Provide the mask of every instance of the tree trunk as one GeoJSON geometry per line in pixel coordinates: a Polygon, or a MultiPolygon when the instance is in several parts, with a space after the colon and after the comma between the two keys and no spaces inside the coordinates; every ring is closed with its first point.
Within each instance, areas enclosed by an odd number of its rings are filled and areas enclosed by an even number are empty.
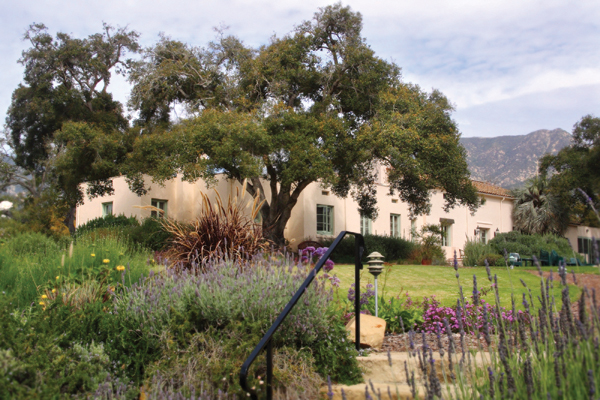
{"type": "Polygon", "coordinates": [[[268,223],[271,221],[263,221],[263,228],[264,236],[268,239],[272,241],[277,247],[282,249],[286,246],[286,241],[284,235],[284,231],[287,223],[289,219],[289,215],[286,219],[283,216],[273,223],[268,223]]]}
{"type": "Polygon", "coordinates": [[[76,207],[70,207],[63,222],[68,227],[70,235],[74,235],[75,234],[76,212],[76,207]]]}

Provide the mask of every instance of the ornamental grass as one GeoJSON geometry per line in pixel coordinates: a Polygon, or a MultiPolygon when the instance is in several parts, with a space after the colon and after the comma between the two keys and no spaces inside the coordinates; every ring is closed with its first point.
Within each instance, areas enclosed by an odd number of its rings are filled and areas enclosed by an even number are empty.
{"type": "Polygon", "coordinates": [[[271,247],[271,243],[264,238],[262,225],[255,222],[264,201],[259,201],[258,194],[251,203],[243,199],[246,192],[246,180],[241,189],[237,187],[235,196],[229,195],[226,205],[222,200],[220,194],[215,189],[216,197],[214,201],[202,192],[202,204],[200,216],[191,223],[178,222],[172,219],[165,219],[161,221],[165,230],[171,234],[171,243],[164,254],[172,265],[182,265],[189,268],[195,265],[201,265],[209,259],[218,255],[238,260],[266,251],[271,247]]]}

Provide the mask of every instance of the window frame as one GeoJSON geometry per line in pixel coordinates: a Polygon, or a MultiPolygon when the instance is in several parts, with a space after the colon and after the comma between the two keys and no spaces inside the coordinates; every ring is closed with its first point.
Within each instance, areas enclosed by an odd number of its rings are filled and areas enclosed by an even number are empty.
{"type": "Polygon", "coordinates": [[[450,224],[442,224],[441,227],[442,236],[441,239],[441,246],[444,247],[450,247],[452,246],[451,241],[451,234],[452,228],[451,230],[452,225],[450,224]]]}
{"type": "Polygon", "coordinates": [[[316,227],[317,235],[328,236],[333,236],[334,232],[334,206],[331,205],[317,204],[316,213],[316,227]],[[323,229],[319,230],[319,223],[323,229]],[[318,221],[321,216],[322,221],[320,222],[318,221]]]}
{"type": "Polygon", "coordinates": [[[152,199],[151,200],[151,206],[159,209],[163,211],[164,212],[160,213],[159,212],[155,210],[151,210],[151,217],[154,218],[166,218],[168,214],[168,200],[164,199],[158,199],[154,198],[152,199]],[[160,206],[164,204],[164,208],[160,206]]]}
{"type": "Polygon", "coordinates": [[[393,237],[398,238],[400,237],[401,227],[401,216],[400,214],[390,213],[390,236],[393,237]]]}
{"type": "Polygon", "coordinates": [[[488,235],[488,233],[489,229],[479,228],[479,240],[481,244],[487,244],[489,240],[488,235]]]}
{"type": "Polygon", "coordinates": [[[103,202],[102,205],[102,216],[103,218],[108,216],[109,215],[113,215],[114,213],[114,206],[113,201],[109,201],[111,202],[103,202]],[[110,207],[110,211],[108,212],[107,213],[108,207],[110,207]]]}

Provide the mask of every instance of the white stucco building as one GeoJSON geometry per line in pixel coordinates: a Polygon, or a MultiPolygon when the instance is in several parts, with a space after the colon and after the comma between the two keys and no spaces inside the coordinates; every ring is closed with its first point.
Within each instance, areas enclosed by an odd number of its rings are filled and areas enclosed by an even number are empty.
{"type": "MultiPolygon", "coordinates": [[[[467,207],[457,207],[447,212],[443,210],[443,191],[433,191],[431,195],[432,208],[429,215],[410,218],[409,207],[397,197],[389,196],[389,187],[382,179],[378,184],[377,196],[379,212],[377,220],[370,220],[360,217],[357,203],[351,198],[338,198],[330,191],[316,183],[309,185],[301,194],[285,229],[285,237],[295,245],[307,239],[317,240],[334,237],[344,230],[365,233],[397,236],[410,240],[414,230],[419,230],[424,224],[441,224],[446,233],[443,246],[449,259],[456,251],[463,249],[467,238],[488,241],[497,233],[511,231],[513,227],[512,219],[513,199],[507,190],[485,182],[473,181],[484,203],[472,216],[467,207]]],[[[164,186],[151,184],[147,195],[139,197],[130,191],[123,177],[113,179],[115,194],[89,200],[77,208],[77,226],[107,214],[135,216],[140,219],[150,216],[151,211],[140,207],[152,205],[165,211],[168,216],[178,220],[191,220],[199,214],[201,207],[201,191],[213,199],[216,193],[201,180],[194,183],[183,182],[179,177],[167,182],[164,186]]],[[[566,235],[574,247],[583,246],[593,237],[600,237],[600,229],[570,225],[566,235]]],[[[220,179],[215,188],[224,200],[242,186],[236,181],[220,179]]],[[[251,200],[250,195],[245,193],[246,199],[251,200]]],[[[270,199],[270,193],[265,193],[266,197],[270,199]]],[[[267,191],[269,185],[263,185],[267,191]]],[[[579,251],[584,249],[574,248],[579,251]]]]}

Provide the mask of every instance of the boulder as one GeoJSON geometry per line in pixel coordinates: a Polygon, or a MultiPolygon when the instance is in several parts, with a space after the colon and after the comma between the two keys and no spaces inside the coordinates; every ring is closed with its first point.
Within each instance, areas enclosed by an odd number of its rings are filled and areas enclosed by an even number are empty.
{"type": "MultiPolygon", "coordinates": [[[[360,314],[360,343],[361,347],[373,348],[379,350],[381,349],[385,334],[386,324],[386,320],[370,315],[360,314]]],[[[350,339],[355,342],[355,318],[352,318],[346,326],[346,328],[349,332],[350,339]]]]}

